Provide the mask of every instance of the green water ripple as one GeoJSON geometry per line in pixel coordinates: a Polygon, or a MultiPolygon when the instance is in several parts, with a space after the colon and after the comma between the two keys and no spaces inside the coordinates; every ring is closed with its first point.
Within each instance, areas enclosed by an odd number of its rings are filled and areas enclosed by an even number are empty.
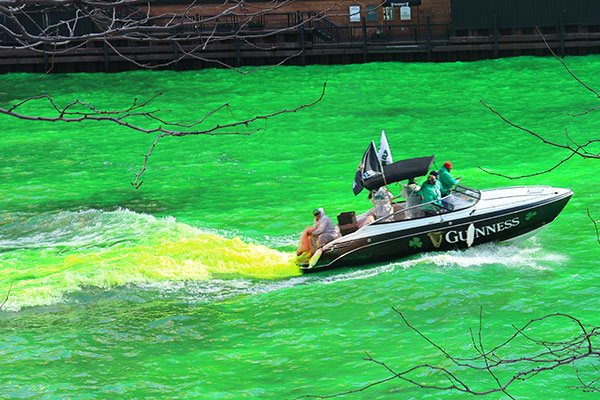
{"type": "MultiPolygon", "coordinates": [[[[0,75],[0,104],[5,107],[34,94],[49,93],[62,107],[77,98],[103,109],[119,109],[162,92],[152,105],[165,119],[193,122],[227,102],[231,110],[214,114],[202,125],[210,126],[294,107],[317,99],[327,81],[326,97],[313,107],[251,126],[263,130],[250,136],[163,138],[151,157],[139,191],[129,186],[154,138],[106,124],[45,124],[0,117],[4,137],[0,144],[0,301],[12,286],[8,310],[0,312],[0,398],[139,398],[182,399],[294,398],[306,394],[326,395],[356,388],[389,375],[363,360],[365,351],[399,370],[421,363],[446,364],[445,357],[405,327],[391,307],[401,311],[428,336],[451,351],[466,355],[472,351],[469,328],[477,327],[483,309],[485,338],[492,345],[512,334],[512,327],[549,312],[566,312],[597,325],[599,265],[595,232],[584,210],[597,211],[596,162],[575,159],[552,173],[515,182],[483,173],[478,167],[509,175],[522,175],[548,168],[567,155],[504,123],[482,105],[481,100],[515,122],[566,144],[565,129],[577,141],[597,132],[594,115],[575,118],[566,114],[595,107],[596,97],[575,83],[554,58],[524,57],[468,63],[426,64],[376,63],[342,66],[280,67],[243,76],[229,70],[127,72],[118,74],[0,75]],[[367,143],[378,138],[384,128],[396,159],[436,154],[438,165],[450,159],[465,183],[478,189],[529,183],[573,188],[575,195],[559,218],[534,237],[520,244],[483,246],[462,252],[434,253],[388,263],[303,276],[290,264],[298,234],[312,220],[310,210],[322,205],[329,215],[371,207],[365,197],[350,194],[354,171],[367,143]]],[[[568,386],[578,384],[568,367],[518,385],[510,393],[519,398],[589,398],[568,386]]],[[[425,391],[397,382],[373,388],[352,398],[464,398],[460,393],[425,391]]],[[[597,72],[600,56],[567,57],[568,66],[592,87],[600,87],[597,72]]],[[[569,327],[559,320],[544,327],[550,335],[570,334],[569,327]]],[[[466,376],[480,386],[493,385],[489,377],[469,372],[466,376]]],[[[45,103],[29,105],[29,111],[48,114],[45,103]]],[[[520,343],[515,353],[528,347],[520,343]]]]}

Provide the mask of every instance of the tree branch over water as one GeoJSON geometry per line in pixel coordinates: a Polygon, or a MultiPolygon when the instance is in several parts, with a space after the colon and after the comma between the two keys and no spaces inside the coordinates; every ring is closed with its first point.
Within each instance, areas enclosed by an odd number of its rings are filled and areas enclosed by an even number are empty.
{"type": "Polygon", "coordinates": [[[376,360],[368,354],[365,360],[380,366],[387,372],[388,376],[355,389],[328,395],[304,395],[296,399],[311,398],[325,399],[345,396],[353,393],[362,392],[397,379],[420,388],[447,391],[456,391],[468,394],[482,396],[500,392],[512,399],[517,398],[507,392],[516,383],[526,381],[540,374],[549,372],[562,367],[571,367],[575,369],[579,385],[571,387],[587,392],[600,390],[597,364],[585,365],[588,360],[596,361],[600,354],[600,349],[594,345],[593,339],[600,335],[600,326],[587,327],[576,317],[562,313],[555,313],[532,319],[519,328],[513,325],[514,333],[502,342],[494,346],[484,346],[483,331],[483,319],[481,310],[479,327],[476,334],[471,330],[471,347],[477,355],[471,357],[459,357],[452,354],[441,345],[435,342],[408,321],[404,314],[393,308],[406,326],[442,354],[450,366],[440,366],[428,363],[421,364],[399,371],[383,361],[376,360]],[[558,340],[551,337],[546,324],[554,320],[560,320],[552,326],[570,327],[572,333],[559,335],[558,340]],[[591,367],[593,370],[591,374],[582,370],[591,367]],[[593,378],[586,379],[589,374],[593,378]]]}
{"type": "MultiPolygon", "coordinates": [[[[549,168],[534,173],[517,176],[510,176],[492,172],[480,166],[478,168],[484,172],[493,175],[511,179],[518,179],[540,175],[548,173],[554,170],[570,160],[573,156],[578,156],[585,159],[600,159],[600,152],[588,151],[594,144],[600,144],[600,139],[596,138],[587,139],[579,143],[572,139],[566,129],[564,133],[566,141],[565,144],[552,140],[547,139],[544,135],[538,133],[513,122],[505,117],[495,109],[488,105],[483,100],[479,100],[485,107],[509,125],[539,139],[543,144],[567,151],[567,156],[549,168]]],[[[586,84],[573,73],[567,65],[552,49],[541,32],[538,27],[538,33],[553,57],[559,61],[573,79],[574,79],[587,90],[594,94],[596,98],[600,98],[600,94],[586,84]]],[[[575,117],[585,115],[600,109],[600,105],[578,114],[566,114],[575,117]]]]}
{"type": "Polygon", "coordinates": [[[589,209],[587,211],[587,215],[594,225],[597,237],[597,240],[600,245],[600,233],[598,225],[600,222],[600,220],[595,220],[591,215],[589,209]]]}
{"type": "MultiPolygon", "coordinates": [[[[44,56],[48,62],[46,74],[53,70],[56,56],[104,48],[105,63],[109,53],[140,68],[151,69],[168,67],[184,59],[200,60],[211,65],[232,69],[242,74],[277,67],[300,55],[301,51],[290,54],[282,53],[281,60],[270,66],[241,70],[229,60],[218,58],[225,56],[220,45],[242,44],[261,51],[281,51],[276,36],[288,32],[297,32],[327,18],[332,12],[340,7],[341,1],[337,0],[314,12],[300,14],[281,12],[295,0],[274,0],[259,4],[242,0],[224,0],[219,4],[198,4],[196,0],[166,7],[143,0],[0,0],[0,50],[37,53],[44,56]],[[145,46],[162,46],[160,52],[174,55],[167,61],[145,56],[138,51],[126,52],[132,49],[143,49],[145,46]],[[266,17],[287,20],[276,27],[266,26],[266,17]]],[[[293,113],[317,103],[322,99],[325,91],[325,84],[320,97],[315,101],[297,107],[259,115],[240,121],[212,125],[206,128],[198,129],[201,124],[208,125],[207,118],[220,111],[231,111],[228,102],[214,109],[195,122],[188,124],[165,120],[161,115],[170,110],[150,109],[162,92],[143,101],[135,99],[130,106],[117,110],[100,110],[88,102],[76,100],[61,108],[47,93],[30,97],[8,108],[0,108],[0,114],[31,121],[64,122],[105,121],[138,132],[156,135],[153,143],[144,156],[142,167],[131,184],[137,189],[143,183],[140,178],[146,170],[148,160],[160,139],[166,136],[215,135],[249,135],[261,130],[250,126],[255,121],[269,119],[285,113],[293,113]],[[44,101],[48,102],[51,115],[36,112],[27,113],[27,106],[44,101]],[[152,128],[140,123],[140,118],[150,121],[152,128]]]]}
{"type": "Polygon", "coordinates": [[[10,295],[12,288],[12,283],[9,287],[6,297],[0,306],[0,310],[2,310],[2,309],[7,302],[10,296],[10,295]]]}
{"type": "Polygon", "coordinates": [[[204,135],[250,135],[260,131],[260,128],[251,128],[252,123],[261,120],[267,120],[286,113],[294,113],[316,104],[322,100],[325,94],[326,83],[324,83],[320,96],[314,101],[297,106],[291,109],[284,109],[271,113],[263,114],[242,120],[228,123],[212,125],[204,129],[184,130],[188,128],[194,128],[206,122],[207,118],[220,111],[225,110],[230,111],[230,106],[228,102],[205,114],[201,119],[189,124],[166,121],[157,115],[170,110],[155,109],[147,110],[152,101],[163,94],[159,93],[144,101],[140,102],[136,98],[129,107],[119,110],[99,110],[90,103],[76,100],[61,108],[55,102],[53,98],[46,94],[38,96],[34,96],[21,101],[9,108],[0,108],[0,113],[20,119],[33,121],[64,122],[104,121],[116,124],[138,132],[156,135],[155,140],[148,151],[144,156],[143,166],[131,184],[138,189],[143,182],[139,179],[146,170],[148,160],[160,139],[166,136],[178,137],[204,135]],[[28,105],[38,101],[48,101],[50,110],[55,116],[30,115],[19,111],[28,105]],[[135,118],[142,117],[160,125],[153,128],[147,128],[139,124],[135,118]],[[185,129],[170,129],[166,127],[176,127],[185,129]]]}
{"type": "MultiPolygon", "coordinates": [[[[154,4],[145,0],[107,0],[103,1],[73,0],[0,0],[0,49],[15,50],[27,50],[47,56],[70,53],[83,48],[103,46],[111,50],[120,58],[141,68],[158,68],[172,65],[186,58],[192,58],[229,67],[233,65],[207,53],[211,46],[235,41],[255,46],[285,32],[293,32],[323,20],[341,5],[341,1],[334,1],[317,12],[304,14],[302,18],[287,18],[284,25],[271,28],[263,25],[265,15],[281,13],[295,0],[274,0],[259,4],[242,0],[224,0],[219,4],[198,4],[196,0],[167,7],[154,4]],[[122,42],[137,46],[171,45],[174,54],[173,58],[167,61],[141,60],[138,53],[128,54],[118,48],[122,42]]],[[[265,51],[280,50],[279,44],[271,44],[265,51]]],[[[282,57],[284,62],[300,54],[289,57],[282,57]]]]}

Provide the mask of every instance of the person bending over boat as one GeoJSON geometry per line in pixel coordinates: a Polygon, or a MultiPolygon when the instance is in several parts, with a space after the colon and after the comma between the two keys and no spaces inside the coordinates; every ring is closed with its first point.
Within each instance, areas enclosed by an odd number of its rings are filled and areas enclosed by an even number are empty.
{"type": "MultiPolygon", "coordinates": [[[[377,190],[371,190],[368,195],[368,198],[374,206],[362,214],[356,216],[356,220],[359,227],[370,224],[379,218],[384,216],[389,215],[393,212],[393,207],[392,202],[394,198],[393,194],[385,187],[381,187],[377,190]]],[[[385,220],[392,220],[393,216],[385,220]]]]}
{"type": "Polygon", "coordinates": [[[433,202],[432,204],[425,204],[422,208],[426,216],[436,215],[438,213],[439,207],[441,204],[440,200],[441,196],[440,190],[437,184],[435,174],[430,174],[427,179],[423,184],[418,192],[421,197],[422,203],[426,203],[433,202]]]}
{"type": "Polygon", "coordinates": [[[297,252],[299,259],[307,260],[314,254],[316,250],[338,237],[339,235],[337,230],[331,219],[325,215],[323,208],[313,210],[314,219],[313,226],[306,227],[302,233],[297,252]]]}
{"type": "Polygon", "coordinates": [[[311,239],[311,253],[313,254],[319,248],[333,240],[338,236],[335,225],[329,217],[324,212],[323,208],[312,210],[315,217],[315,224],[312,226],[315,228],[306,232],[311,239]]]}
{"type": "Polygon", "coordinates": [[[421,199],[418,193],[420,186],[416,184],[415,180],[414,178],[410,178],[407,185],[404,186],[401,192],[401,196],[406,200],[406,208],[408,209],[405,213],[407,218],[417,218],[421,216],[422,212],[419,208],[410,208],[419,204],[421,199]]]}
{"type": "Polygon", "coordinates": [[[441,196],[447,196],[452,188],[458,184],[460,178],[457,179],[453,178],[450,172],[452,169],[452,164],[450,161],[446,161],[443,166],[439,171],[439,182],[441,186],[441,196]]]}
{"type": "MultiPolygon", "coordinates": [[[[393,207],[392,202],[394,198],[393,194],[385,186],[381,186],[378,190],[371,192],[371,201],[375,208],[375,218],[377,219],[393,214],[393,207]]],[[[391,216],[384,221],[392,220],[394,216],[391,216]]]]}

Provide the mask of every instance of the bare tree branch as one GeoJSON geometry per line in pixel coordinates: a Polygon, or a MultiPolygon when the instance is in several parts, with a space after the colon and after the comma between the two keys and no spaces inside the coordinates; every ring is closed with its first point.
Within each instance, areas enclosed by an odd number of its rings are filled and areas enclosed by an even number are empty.
{"type": "Polygon", "coordinates": [[[12,282],[7,293],[6,297],[0,306],[0,310],[2,309],[7,302],[9,298],[12,288],[12,282]]]}
{"type": "Polygon", "coordinates": [[[562,160],[558,163],[547,169],[543,171],[517,176],[510,176],[498,173],[492,172],[480,166],[478,166],[479,169],[488,174],[505,178],[513,180],[518,179],[540,175],[542,175],[552,171],[560,166],[572,158],[577,153],[571,153],[568,157],[562,160]]]}
{"type": "MultiPolygon", "coordinates": [[[[211,45],[213,55],[217,44],[235,41],[265,51],[279,50],[277,45],[264,46],[265,40],[283,33],[296,31],[326,18],[331,11],[339,7],[343,0],[336,0],[317,12],[297,16],[294,12],[282,26],[250,30],[252,23],[260,22],[268,14],[274,15],[296,0],[273,0],[258,4],[240,0],[226,0],[214,5],[200,4],[195,0],[177,7],[171,7],[175,12],[165,12],[150,1],[143,0],[0,0],[0,49],[27,50],[44,55],[49,61],[46,74],[51,72],[55,65],[54,57],[87,47],[102,45],[120,58],[142,68],[157,68],[170,66],[184,59],[193,59],[232,69],[242,74],[272,68],[286,63],[302,54],[301,50],[293,54],[283,53],[281,60],[272,66],[242,70],[215,56],[208,56],[211,45]],[[136,46],[157,45],[171,45],[173,50],[173,57],[166,61],[147,61],[125,53],[120,44],[125,41],[136,46]]],[[[141,184],[140,177],[146,170],[148,159],[163,136],[214,135],[249,135],[261,130],[249,127],[252,122],[269,119],[284,113],[292,113],[315,104],[322,99],[325,91],[325,84],[321,95],[316,101],[290,109],[282,110],[227,124],[216,124],[205,129],[196,129],[210,116],[223,109],[229,110],[229,103],[216,108],[197,121],[189,124],[164,120],[161,114],[169,110],[148,109],[160,93],[140,103],[136,98],[131,106],[117,110],[100,110],[88,102],[76,100],[60,108],[48,94],[29,97],[7,108],[0,107],[0,114],[31,121],[61,122],[106,121],[138,132],[157,135],[145,156],[142,167],[131,186],[138,188],[141,184]],[[41,101],[48,101],[53,115],[27,113],[27,105],[41,101]],[[140,125],[139,121],[142,116],[156,125],[152,127],[140,125]]]]}
{"type": "MultiPolygon", "coordinates": [[[[581,385],[579,386],[573,386],[570,388],[581,390],[584,392],[600,392],[600,387],[595,385],[600,381],[600,377],[592,381],[588,383],[585,383],[581,378],[579,369],[576,368],[576,374],[577,378],[581,385]]],[[[599,375],[600,376],[600,370],[596,365],[592,365],[598,376],[599,375]]]]}
{"type": "Polygon", "coordinates": [[[144,158],[142,169],[136,175],[134,182],[131,183],[136,189],[140,187],[143,181],[139,181],[140,177],[146,170],[147,162],[158,142],[163,136],[179,136],[177,137],[192,135],[206,135],[227,134],[248,135],[260,131],[260,129],[255,129],[245,132],[238,131],[230,132],[216,131],[222,129],[245,127],[249,127],[250,123],[259,120],[266,120],[281,114],[288,113],[294,113],[304,108],[309,107],[321,101],[325,93],[326,83],[324,83],[320,97],[313,102],[301,105],[293,109],[287,110],[283,110],[267,115],[261,115],[245,120],[223,125],[217,125],[217,126],[204,131],[181,132],[161,131],[161,133],[157,135],[154,142],[151,146],[144,158]]]}
{"type": "MultiPolygon", "coordinates": [[[[510,179],[518,179],[545,174],[550,172],[567,162],[576,155],[586,159],[600,159],[600,153],[596,153],[588,151],[592,144],[600,143],[600,139],[591,139],[581,143],[577,143],[571,138],[565,129],[565,135],[570,144],[562,144],[558,142],[546,139],[544,136],[517,124],[504,117],[501,113],[497,111],[482,100],[479,100],[483,105],[507,124],[539,139],[543,144],[558,148],[569,152],[569,155],[551,167],[542,171],[513,177],[502,174],[492,172],[487,169],[480,166],[478,168],[484,172],[492,175],[499,176],[510,179]]],[[[551,53],[564,67],[573,78],[588,90],[595,94],[597,98],[600,98],[600,94],[587,85],[572,72],[566,64],[552,49],[539,29],[537,28],[540,36],[551,53]]],[[[578,116],[587,114],[599,108],[600,106],[579,114],[567,114],[573,116],[578,116]]]]}
{"type": "MultiPolygon", "coordinates": [[[[502,388],[502,385],[493,370],[493,366],[498,364],[489,364],[489,354],[485,353],[482,336],[483,314],[483,309],[484,308],[480,307],[479,324],[478,339],[479,345],[478,349],[473,340],[474,348],[478,351],[485,362],[485,366],[487,371],[494,380],[503,393],[507,395],[510,398],[514,400],[514,398],[507,392],[505,388],[502,388]]],[[[472,330],[471,333],[472,336],[472,330]]]]}
{"type": "MultiPolygon", "coordinates": [[[[278,13],[296,0],[274,0],[259,5],[240,0],[225,0],[220,4],[210,6],[192,1],[178,13],[161,11],[146,0],[109,0],[96,2],[87,0],[0,0],[0,30],[0,36],[3,32],[13,43],[0,43],[0,49],[25,49],[46,55],[66,53],[97,42],[107,46],[121,58],[141,68],[157,68],[172,65],[187,57],[229,66],[225,61],[202,55],[211,44],[229,42],[233,40],[260,47],[260,41],[287,32],[294,31],[322,20],[332,15],[332,10],[339,8],[342,0],[335,1],[317,12],[306,14],[301,18],[289,19],[284,26],[264,28],[258,31],[249,29],[251,22],[260,21],[266,14],[278,13]],[[141,45],[154,44],[172,44],[178,51],[178,55],[165,62],[143,62],[123,53],[115,45],[119,40],[141,45]],[[60,18],[56,21],[51,20],[53,12],[61,10],[60,18]],[[204,15],[208,11],[212,15],[204,15]]],[[[276,46],[264,50],[276,50],[276,46]]],[[[285,62],[294,57],[287,56],[285,62]]]]}
{"type": "MultiPolygon", "coordinates": [[[[600,356],[600,350],[594,346],[591,339],[600,336],[600,327],[592,327],[588,331],[579,319],[567,314],[559,313],[550,314],[529,321],[502,343],[488,350],[484,349],[482,314],[480,310],[480,326],[476,337],[471,329],[471,341],[477,355],[470,358],[462,358],[456,357],[430,339],[418,329],[409,323],[402,313],[392,308],[402,319],[405,325],[439,351],[458,368],[458,372],[453,372],[450,368],[442,367],[429,364],[422,364],[397,372],[384,362],[373,359],[369,354],[366,360],[383,367],[391,375],[356,389],[329,395],[305,395],[297,398],[329,398],[338,397],[367,390],[375,386],[390,382],[396,378],[420,388],[440,390],[453,390],[474,395],[485,395],[501,392],[514,399],[506,390],[517,381],[525,381],[539,374],[569,365],[575,368],[580,386],[575,387],[584,391],[600,391],[598,384],[600,378],[596,378],[586,383],[577,366],[585,359],[595,359],[600,356]],[[532,337],[538,327],[541,335],[545,335],[548,331],[539,323],[552,318],[566,319],[574,323],[581,334],[558,341],[548,341],[532,337]],[[475,382],[471,384],[459,377],[457,373],[466,371],[480,371],[489,374],[495,383],[495,387],[479,389],[475,387],[485,385],[479,378],[472,378],[475,382]],[[523,338],[532,345],[538,346],[540,351],[531,350],[529,345],[525,349],[527,355],[520,357],[503,357],[499,355],[509,350],[509,346],[519,346],[514,341],[519,338],[523,338]],[[429,379],[449,380],[447,385],[425,382],[421,379],[412,378],[415,372],[425,370],[431,372],[429,379]],[[505,376],[508,368],[513,368],[512,375],[502,379],[496,372],[502,370],[505,376]]],[[[592,365],[596,372],[600,372],[596,365],[592,365]]]]}
{"type": "Polygon", "coordinates": [[[572,77],[589,91],[595,94],[597,98],[600,98],[600,94],[580,80],[570,69],[567,65],[554,51],[551,47],[546,40],[546,39],[539,28],[540,27],[536,27],[537,31],[539,35],[542,39],[546,47],[551,53],[554,57],[554,58],[558,60],[572,77]]]}
{"type": "MultiPolygon", "coordinates": [[[[578,155],[583,158],[590,159],[600,159],[600,153],[589,153],[586,149],[588,146],[594,143],[600,143],[600,139],[591,139],[584,143],[580,144],[569,145],[561,144],[557,142],[548,140],[541,135],[531,130],[516,124],[506,118],[496,110],[489,106],[482,100],[479,101],[492,112],[509,125],[525,132],[539,139],[544,144],[566,150],[572,153],[570,156],[563,160],[553,167],[543,173],[548,172],[554,169],[569,159],[573,155],[578,155]]],[[[573,143],[572,139],[566,134],[567,138],[573,143]]],[[[537,173],[532,175],[524,175],[529,176],[538,175],[542,173],[537,173]]],[[[481,170],[486,170],[480,167],[481,170]]]]}
{"type": "Polygon", "coordinates": [[[59,121],[67,123],[89,121],[106,121],[140,132],[150,134],[157,134],[153,143],[144,157],[142,168],[131,185],[137,188],[143,183],[138,180],[146,170],[148,160],[160,139],[166,136],[179,137],[201,135],[248,135],[258,132],[261,128],[249,128],[252,123],[259,120],[266,120],[287,113],[294,113],[308,107],[312,106],[321,101],[325,94],[326,83],[324,83],[320,96],[312,102],[303,104],[292,109],[284,109],[272,113],[260,115],[239,121],[223,124],[217,124],[202,130],[176,130],[164,128],[172,126],[182,128],[193,128],[205,122],[208,117],[223,109],[229,110],[229,104],[222,105],[209,112],[198,121],[188,124],[168,122],[155,114],[169,110],[154,109],[147,112],[143,109],[163,93],[159,93],[140,103],[135,98],[131,106],[120,110],[99,110],[90,103],[76,100],[68,104],[62,108],[58,107],[54,100],[47,94],[31,97],[21,101],[9,108],[0,108],[0,113],[24,120],[55,122],[59,121]],[[40,100],[47,100],[50,104],[50,109],[59,115],[51,117],[21,113],[18,111],[28,104],[40,100]],[[146,128],[134,122],[130,122],[133,117],[144,117],[161,124],[157,127],[146,128]],[[76,111],[74,107],[84,108],[86,111],[76,111]]]}
{"type": "Polygon", "coordinates": [[[600,245],[600,232],[598,226],[598,225],[600,222],[600,220],[594,220],[591,215],[589,209],[587,209],[587,215],[594,225],[596,231],[597,239],[597,240],[600,245]]]}

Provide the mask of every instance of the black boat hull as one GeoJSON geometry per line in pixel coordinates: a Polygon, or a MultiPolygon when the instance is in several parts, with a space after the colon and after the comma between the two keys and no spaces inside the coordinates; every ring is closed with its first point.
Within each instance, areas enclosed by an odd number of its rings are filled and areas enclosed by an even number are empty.
{"type": "MultiPolygon", "coordinates": [[[[395,230],[385,233],[338,243],[324,250],[317,263],[311,268],[307,265],[300,265],[303,272],[307,273],[345,266],[350,266],[402,258],[416,253],[462,249],[489,242],[498,242],[505,241],[525,235],[540,228],[553,221],[566,205],[573,193],[532,204],[518,206],[502,211],[491,212],[486,214],[445,221],[436,222],[412,228],[395,230]]],[[[400,224],[403,222],[391,222],[388,224],[400,224]]]]}

